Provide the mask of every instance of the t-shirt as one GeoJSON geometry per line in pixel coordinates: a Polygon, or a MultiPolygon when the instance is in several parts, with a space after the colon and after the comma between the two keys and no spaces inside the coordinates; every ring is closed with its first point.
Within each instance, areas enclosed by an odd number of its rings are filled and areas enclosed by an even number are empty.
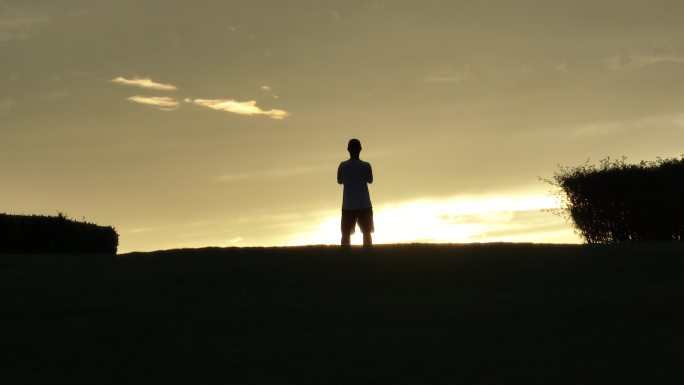
{"type": "Polygon", "coordinates": [[[372,208],[368,187],[368,183],[373,183],[373,177],[370,163],[357,159],[350,159],[340,163],[338,170],[337,177],[339,183],[344,185],[342,209],[349,210],[372,208]]]}

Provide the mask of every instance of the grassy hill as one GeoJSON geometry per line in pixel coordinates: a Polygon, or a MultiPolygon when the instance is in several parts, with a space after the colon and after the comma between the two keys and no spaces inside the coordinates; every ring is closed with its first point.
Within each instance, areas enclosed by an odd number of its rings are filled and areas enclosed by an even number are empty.
{"type": "Polygon", "coordinates": [[[9,356],[0,363],[1,384],[71,383],[106,384],[634,384],[676,384],[684,382],[684,243],[654,243],[610,246],[505,244],[377,246],[370,254],[357,249],[346,253],[335,247],[195,249],[107,256],[45,255],[0,256],[0,344],[9,356]]]}

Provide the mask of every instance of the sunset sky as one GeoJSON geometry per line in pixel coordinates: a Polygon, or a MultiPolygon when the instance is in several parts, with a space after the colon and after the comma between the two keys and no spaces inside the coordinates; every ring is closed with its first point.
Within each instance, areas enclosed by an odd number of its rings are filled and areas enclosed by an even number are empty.
{"type": "Polygon", "coordinates": [[[375,242],[579,242],[568,222],[544,210],[558,205],[539,177],[550,178],[560,165],[573,166],[607,157],[627,156],[632,162],[684,154],[684,2],[667,0],[327,1],[276,1],[0,0],[0,212],[55,215],[60,211],[75,219],[115,226],[120,236],[120,252],[203,246],[252,246],[338,243],[342,189],[334,179],[339,162],[347,158],[346,143],[352,136],[360,139],[364,147],[361,158],[372,163],[375,179],[371,189],[376,221],[375,242]]]}

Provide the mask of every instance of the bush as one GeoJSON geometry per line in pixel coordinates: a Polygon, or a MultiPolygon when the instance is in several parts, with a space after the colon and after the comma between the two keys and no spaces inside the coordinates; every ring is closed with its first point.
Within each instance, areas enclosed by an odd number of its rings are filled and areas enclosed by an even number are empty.
{"type": "Polygon", "coordinates": [[[682,240],[684,233],[684,157],[680,158],[660,159],[654,162],[644,161],[638,164],[627,164],[624,157],[619,160],[603,159],[598,166],[587,164],[575,168],[563,167],[556,173],[550,183],[559,188],[562,205],[561,209],[572,221],[579,234],[589,243],[614,243],[634,241],[659,241],[682,240]]]}
{"type": "Polygon", "coordinates": [[[116,254],[118,245],[118,235],[114,228],[101,226],[86,222],[78,222],[69,219],[61,213],[57,216],[33,216],[0,214],[0,253],[5,254],[42,253],[91,253],[116,254]]]}

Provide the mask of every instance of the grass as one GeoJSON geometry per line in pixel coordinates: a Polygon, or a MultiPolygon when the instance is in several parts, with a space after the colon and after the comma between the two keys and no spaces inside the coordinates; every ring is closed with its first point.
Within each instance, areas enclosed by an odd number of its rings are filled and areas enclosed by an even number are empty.
{"type": "Polygon", "coordinates": [[[681,384],[684,380],[684,243],[654,243],[611,246],[505,244],[461,245],[379,245],[369,254],[356,249],[346,253],[335,247],[195,249],[126,254],[117,257],[56,255],[0,256],[0,344],[7,357],[0,362],[1,384],[77,383],[100,384],[644,384],[681,384]]]}

